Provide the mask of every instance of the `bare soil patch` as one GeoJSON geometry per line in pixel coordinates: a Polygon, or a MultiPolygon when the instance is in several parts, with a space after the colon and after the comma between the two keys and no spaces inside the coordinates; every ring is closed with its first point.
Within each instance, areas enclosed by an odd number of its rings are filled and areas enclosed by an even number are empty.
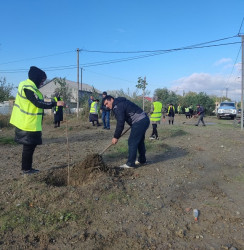
{"type": "MultiPolygon", "coordinates": [[[[185,116],[177,116],[173,126],[164,121],[159,127],[159,140],[148,140],[152,127],[148,129],[146,141],[148,165],[141,166],[133,170],[119,169],[118,166],[126,162],[128,132],[119,142],[104,153],[102,157],[98,154],[111,142],[115,125],[112,121],[111,131],[93,127],[75,119],[70,119],[68,125],[70,159],[68,169],[68,151],[66,143],[65,123],[58,129],[54,129],[50,123],[44,121],[43,145],[37,147],[34,157],[33,167],[41,170],[39,174],[28,176],[21,176],[20,168],[22,145],[0,144],[1,155],[0,170],[1,187],[0,214],[0,249],[232,249],[244,249],[244,163],[243,159],[244,133],[229,120],[219,120],[209,117],[205,117],[206,127],[194,126],[196,120],[185,120],[185,116]],[[195,207],[200,213],[198,222],[195,221],[192,212],[195,207]],[[67,186],[68,174],[71,182],[67,186]]],[[[1,138],[13,137],[14,129],[3,129],[0,133],[1,138]]]]}

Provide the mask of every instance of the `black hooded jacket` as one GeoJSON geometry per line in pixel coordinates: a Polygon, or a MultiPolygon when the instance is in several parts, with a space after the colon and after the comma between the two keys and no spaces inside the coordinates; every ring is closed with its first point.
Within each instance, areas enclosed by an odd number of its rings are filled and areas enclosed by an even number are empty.
{"type": "MultiPolygon", "coordinates": [[[[44,109],[50,109],[54,106],[56,106],[56,102],[51,102],[53,103],[47,102],[45,102],[42,100],[37,99],[33,91],[32,91],[28,89],[24,89],[26,96],[27,99],[33,103],[36,107],[44,109]]],[[[46,79],[47,77],[45,72],[38,68],[34,66],[31,66],[29,71],[28,74],[29,79],[34,82],[37,88],[39,89],[42,81],[46,79]]]]}
{"type": "Polygon", "coordinates": [[[124,128],[124,123],[127,122],[127,124],[131,126],[135,123],[141,120],[146,117],[147,117],[146,113],[138,106],[132,102],[123,97],[117,97],[119,98],[115,98],[113,104],[112,109],[115,115],[115,117],[117,121],[116,129],[113,137],[119,139],[124,128]]]}

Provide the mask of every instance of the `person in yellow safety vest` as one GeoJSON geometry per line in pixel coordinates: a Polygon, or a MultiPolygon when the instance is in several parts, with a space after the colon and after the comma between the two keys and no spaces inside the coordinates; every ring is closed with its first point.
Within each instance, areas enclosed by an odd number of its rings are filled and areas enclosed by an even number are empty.
{"type": "MultiPolygon", "coordinates": [[[[54,128],[60,127],[60,122],[63,121],[63,107],[61,106],[55,106],[54,109],[54,125],[55,123],[54,128]]],[[[56,102],[61,101],[63,101],[63,99],[61,98],[59,93],[57,93],[59,92],[55,93],[54,101],[56,102]]]]}
{"type": "Polygon", "coordinates": [[[45,102],[42,94],[39,89],[47,77],[45,72],[35,66],[31,66],[28,75],[28,79],[19,83],[18,90],[10,119],[10,123],[15,126],[15,141],[20,144],[23,144],[22,159],[22,170],[23,174],[30,174],[39,172],[39,170],[32,168],[33,155],[35,150],[36,146],[42,144],[42,125],[43,115],[44,109],[50,109],[55,106],[63,106],[64,102],[60,101],[56,102],[45,102]]]}
{"type": "Polygon", "coordinates": [[[101,126],[98,119],[98,106],[99,100],[97,99],[95,100],[91,103],[90,113],[89,117],[93,125],[94,127],[95,125],[95,121],[97,126],[101,126]]]}
{"type": "Polygon", "coordinates": [[[171,122],[173,126],[175,113],[175,109],[173,105],[174,104],[170,104],[168,108],[168,112],[167,112],[169,124],[170,126],[171,122]]]}
{"type": "Polygon", "coordinates": [[[185,113],[186,119],[189,118],[190,120],[190,111],[188,107],[185,108],[185,113]]]}
{"type": "Polygon", "coordinates": [[[177,111],[179,115],[180,114],[182,110],[181,107],[180,103],[177,107],[177,111]]]}
{"type": "Polygon", "coordinates": [[[150,114],[151,112],[150,120],[152,124],[152,128],[153,128],[151,136],[150,135],[149,139],[159,139],[158,134],[157,128],[157,124],[160,124],[162,113],[162,103],[158,101],[157,102],[157,97],[155,97],[153,98],[154,102],[152,103],[151,110],[150,114]]]}

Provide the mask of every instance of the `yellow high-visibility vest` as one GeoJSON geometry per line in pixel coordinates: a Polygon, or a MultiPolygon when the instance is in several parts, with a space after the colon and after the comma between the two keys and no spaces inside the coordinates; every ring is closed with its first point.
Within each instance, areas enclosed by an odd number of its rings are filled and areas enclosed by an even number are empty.
{"type": "MultiPolygon", "coordinates": [[[[169,105],[168,110],[168,115],[171,108],[169,105]]],[[[175,110],[174,106],[172,106],[173,112],[175,112],[175,110]]]]}
{"type": "Polygon", "coordinates": [[[189,108],[185,108],[185,112],[188,113],[189,112],[189,108]]]}
{"type": "Polygon", "coordinates": [[[152,114],[151,115],[150,120],[153,121],[159,121],[161,120],[162,112],[162,103],[161,103],[157,101],[155,102],[153,102],[154,109],[152,114]]]}
{"type": "Polygon", "coordinates": [[[96,107],[97,102],[93,101],[91,104],[90,111],[90,113],[95,114],[97,114],[98,113],[96,107]]]}
{"type": "MultiPolygon", "coordinates": [[[[56,96],[54,98],[55,103],[56,102],[58,102],[58,100],[56,96]]],[[[58,111],[58,106],[55,106],[55,111],[58,111]]],[[[60,101],[64,101],[63,100],[60,96],[60,101]]],[[[63,108],[63,107],[62,106],[62,108],[63,108]]]]}
{"type": "Polygon", "coordinates": [[[34,82],[29,79],[26,80],[21,82],[18,87],[18,91],[13,108],[10,120],[10,123],[17,127],[18,128],[25,131],[42,131],[42,125],[43,109],[37,107],[27,99],[25,94],[24,89],[28,89],[34,92],[40,100],[43,100],[43,96],[41,92],[39,91],[34,82]]]}

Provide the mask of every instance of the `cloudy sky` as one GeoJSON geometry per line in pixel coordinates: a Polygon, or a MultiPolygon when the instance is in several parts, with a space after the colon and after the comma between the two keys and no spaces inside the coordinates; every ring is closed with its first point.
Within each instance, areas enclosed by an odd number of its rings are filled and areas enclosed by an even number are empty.
{"type": "Polygon", "coordinates": [[[0,77],[6,77],[7,81],[17,86],[19,82],[26,79],[29,67],[34,65],[46,71],[49,79],[56,77],[65,77],[69,80],[77,81],[77,47],[79,51],[79,72],[82,67],[82,81],[102,91],[120,89],[134,91],[138,77],[146,77],[151,96],[155,89],[165,87],[181,94],[191,91],[220,95],[226,95],[234,100],[240,99],[241,87],[240,77],[241,73],[241,39],[240,35],[244,33],[244,23],[242,26],[244,4],[244,0],[207,0],[203,1],[189,0],[164,1],[160,0],[126,0],[122,1],[108,0],[21,0],[9,0],[0,2],[1,13],[0,18],[0,77]]]}

